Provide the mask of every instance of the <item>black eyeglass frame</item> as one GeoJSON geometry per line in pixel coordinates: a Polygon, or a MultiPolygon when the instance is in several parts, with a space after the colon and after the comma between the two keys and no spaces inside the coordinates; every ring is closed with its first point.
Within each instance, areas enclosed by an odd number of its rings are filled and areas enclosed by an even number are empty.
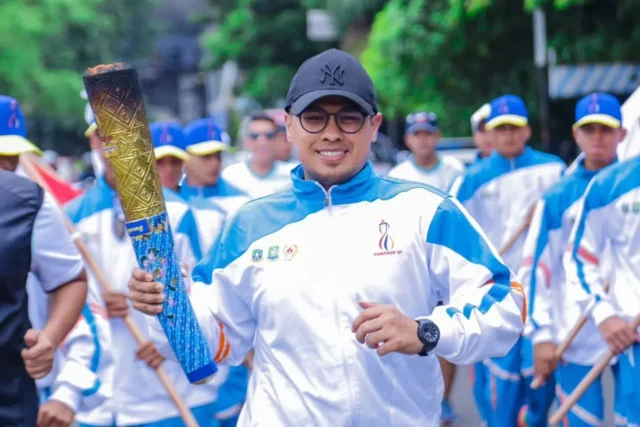
{"type": "Polygon", "coordinates": [[[305,110],[294,116],[298,117],[298,118],[303,129],[307,132],[311,134],[317,134],[325,130],[329,123],[331,117],[334,117],[334,120],[338,128],[343,132],[347,134],[354,134],[360,131],[364,125],[367,119],[375,115],[376,114],[370,114],[364,111],[350,107],[348,107],[341,110],[336,113],[329,113],[324,110],[315,108],[305,110]],[[338,115],[345,112],[361,114],[362,118],[360,125],[357,130],[353,131],[347,131],[342,128],[339,123],[338,119],[338,115]],[[325,114],[326,116],[325,122],[321,129],[315,131],[311,131],[306,128],[303,123],[302,116],[308,112],[316,112],[325,114]]]}

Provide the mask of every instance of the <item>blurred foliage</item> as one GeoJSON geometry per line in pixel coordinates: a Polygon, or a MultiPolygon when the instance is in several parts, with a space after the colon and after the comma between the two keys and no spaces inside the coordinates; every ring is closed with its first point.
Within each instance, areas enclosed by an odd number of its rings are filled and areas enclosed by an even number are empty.
{"type": "Polygon", "coordinates": [[[338,46],[338,42],[314,42],[307,39],[306,32],[306,12],[311,9],[326,9],[335,16],[339,32],[343,33],[356,18],[369,15],[371,19],[387,0],[210,0],[210,4],[216,11],[217,19],[220,23],[219,27],[203,36],[203,44],[209,54],[210,61],[205,66],[212,69],[217,69],[230,59],[236,61],[245,74],[238,91],[251,97],[266,107],[272,106],[276,101],[285,97],[291,80],[297,69],[306,59],[329,48],[338,46]]]}
{"type": "Polygon", "coordinates": [[[306,59],[330,47],[335,47],[336,43],[322,43],[309,41],[306,36],[306,10],[317,7],[319,2],[311,0],[250,0],[224,1],[211,0],[211,6],[218,8],[218,15],[223,18],[218,29],[203,36],[203,43],[210,56],[210,61],[205,67],[216,69],[229,60],[234,60],[245,73],[245,77],[239,90],[267,107],[286,96],[289,84],[297,69],[306,59]]]}
{"type": "Polygon", "coordinates": [[[403,115],[420,108],[438,113],[444,132],[450,134],[469,134],[469,116],[482,104],[503,93],[516,93],[526,100],[535,123],[537,107],[537,71],[533,62],[533,34],[531,10],[542,6],[547,13],[548,44],[555,49],[558,63],[573,64],[591,62],[640,61],[640,28],[636,25],[636,18],[640,13],[640,2],[635,0],[528,0],[524,3],[511,0],[389,0],[375,18],[368,44],[360,59],[372,76],[383,111],[390,116],[403,115]]]}
{"type": "Polygon", "coordinates": [[[46,116],[66,128],[83,127],[83,112],[86,101],[80,98],[80,92],[83,88],[81,76],[85,68],[120,59],[130,61],[146,54],[153,39],[152,23],[145,18],[157,0],[1,0],[0,8],[0,92],[19,99],[28,116],[46,116]]]}

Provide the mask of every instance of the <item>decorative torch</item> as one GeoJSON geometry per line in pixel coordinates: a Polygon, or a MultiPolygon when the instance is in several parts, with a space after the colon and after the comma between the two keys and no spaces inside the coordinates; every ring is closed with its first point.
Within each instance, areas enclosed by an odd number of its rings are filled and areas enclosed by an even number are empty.
{"type": "Polygon", "coordinates": [[[162,312],[157,316],[179,362],[191,383],[205,383],[218,370],[195,316],[185,288],[179,263],[174,252],[174,243],[168,218],[160,180],[157,172],[153,148],[141,90],[136,70],[122,63],[115,63],[87,69],[83,77],[84,85],[100,131],[102,135],[105,155],[115,174],[118,194],[125,215],[127,232],[131,238],[139,266],[153,275],[154,280],[163,283],[166,296],[162,312]]]}

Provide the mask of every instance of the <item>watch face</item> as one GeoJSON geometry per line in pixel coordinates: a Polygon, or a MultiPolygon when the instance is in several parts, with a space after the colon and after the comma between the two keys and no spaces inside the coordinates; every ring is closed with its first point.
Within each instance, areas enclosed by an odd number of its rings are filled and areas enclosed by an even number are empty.
{"type": "Polygon", "coordinates": [[[426,322],[421,325],[421,335],[427,342],[432,343],[437,343],[439,339],[439,329],[434,323],[426,322]]]}

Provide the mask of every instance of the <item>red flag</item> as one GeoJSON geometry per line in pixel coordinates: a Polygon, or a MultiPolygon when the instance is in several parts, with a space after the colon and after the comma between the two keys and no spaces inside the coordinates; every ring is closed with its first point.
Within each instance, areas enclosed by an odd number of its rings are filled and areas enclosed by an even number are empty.
{"type": "Polygon", "coordinates": [[[72,184],[64,180],[57,175],[54,170],[38,161],[33,155],[32,157],[33,161],[31,163],[46,185],[51,195],[57,200],[58,204],[62,206],[79,195],[83,194],[83,191],[72,186],[72,184]]]}

